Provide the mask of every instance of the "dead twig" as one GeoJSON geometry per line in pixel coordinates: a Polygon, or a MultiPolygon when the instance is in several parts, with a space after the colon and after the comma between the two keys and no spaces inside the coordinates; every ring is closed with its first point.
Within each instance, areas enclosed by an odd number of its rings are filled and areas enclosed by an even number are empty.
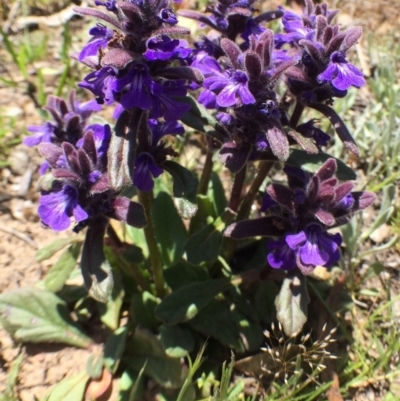
{"type": "Polygon", "coordinates": [[[12,235],[29,244],[32,248],[37,249],[38,249],[38,245],[28,236],[14,229],[0,226],[0,231],[1,231],[7,234],[12,235]]]}

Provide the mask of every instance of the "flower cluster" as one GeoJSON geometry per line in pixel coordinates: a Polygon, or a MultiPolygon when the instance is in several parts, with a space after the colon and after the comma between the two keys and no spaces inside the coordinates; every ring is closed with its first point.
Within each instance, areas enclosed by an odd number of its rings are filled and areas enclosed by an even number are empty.
{"type": "Polygon", "coordinates": [[[334,234],[328,233],[328,229],[347,223],[354,213],[367,207],[375,200],[375,195],[367,191],[359,192],[351,192],[355,185],[350,182],[339,183],[336,177],[337,165],[335,159],[328,159],[316,173],[312,175],[296,168],[286,166],[285,171],[288,177],[289,187],[279,184],[271,184],[267,188],[262,210],[268,213],[267,217],[232,224],[227,230],[226,235],[236,238],[242,238],[256,235],[279,236],[279,240],[269,240],[267,260],[271,267],[280,269],[291,270],[297,267],[304,274],[310,274],[316,266],[332,267],[340,258],[341,237],[339,233],[334,234]]]}
{"type": "MultiPolygon", "coordinates": [[[[168,155],[175,155],[172,151],[162,145],[158,146],[152,131],[155,125],[165,134],[184,133],[178,121],[190,108],[189,104],[181,102],[176,98],[186,96],[188,84],[194,82],[201,83],[203,78],[200,72],[189,66],[187,60],[192,52],[186,40],[176,39],[171,35],[190,33],[187,29],[176,26],[178,21],[167,0],[131,0],[127,1],[97,1],[96,4],[106,8],[107,14],[95,9],[75,8],[78,13],[95,17],[113,26],[113,30],[99,23],[89,31],[92,37],[76,58],[93,69],[78,86],[89,90],[95,95],[98,103],[112,104],[117,103],[114,114],[117,119],[126,110],[130,116],[122,118],[126,123],[116,135],[123,136],[133,118],[134,110],[142,110],[140,119],[144,119],[141,124],[141,129],[135,137],[129,139],[129,157],[137,160],[128,160],[110,161],[115,165],[122,163],[129,163],[133,166],[122,180],[114,180],[115,175],[111,175],[111,186],[118,189],[132,181],[141,190],[147,191],[153,188],[152,177],[158,177],[162,172],[162,163],[168,155]]],[[[122,154],[113,142],[114,153],[109,156],[113,158],[122,154]]],[[[120,151],[125,142],[119,141],[120,151]]]]}
{"type": "MultiPolygon", "coordinates": [[[[60,98],[55,96],[48,96],[47,103],[44,109],[51,115],[51,121],[47,121],[43,125],[37,126],[30,126],[26,129],[34,135],[24,138],[24,144],[28,146],[35,146],[41,143],[53,143],[59,145],[64,142],[75,144],[83,135],[87,128],[89,119],[92,114],[100,110],[101,106],[94,100],[82,103],[75,99],[75,91],[71,91],[69,98],[67,102],[60,98]]],[[[48,170],[49,164],[45,161],[40,168],[40,173],[43,174],[48,170]]]]}
{"type": "Polygon", "coordinates": [[[276,48],[286,48],[289,55],[299,62],[287,71],[287,84],[292,93],[299,99],[305,103],[326,101],[334,97],[341,97],[345,96],[349,87],[353,86],[359,88],[365,84],[362,72],[346,60],[346,53],[360,38],[362,31],[361,27],[352,27],[341,33],[339,25],[332,22],[339,10],[329,10],[326,3],[314,5],[311,0],[305,0],[306,8],[301,16],[285,9],[282,18],[284,33],[276,36],[276,48]]]}
{"type": "Polygon", "coordinates": [[[92,124],[87,127],[84,134],[75,144],[65,141],[59,145],[53,142],[43,142],[39,145],[39,149],[51,171],[42,177],[39,186],[42,195],[39,202],[38,212],[43,224],[57,231],[61,231],[69,228],[72,216],[77,224],[74,229],[76,232],[88,225],[95,224],[108,218],[113,218],[138,227],[145,225],[144,215],[141,205],[132,202],[127,198],[117,196],[108,183],[107,166],[107,153],[111,135],[111,130],[109,125],[92,124]]]}

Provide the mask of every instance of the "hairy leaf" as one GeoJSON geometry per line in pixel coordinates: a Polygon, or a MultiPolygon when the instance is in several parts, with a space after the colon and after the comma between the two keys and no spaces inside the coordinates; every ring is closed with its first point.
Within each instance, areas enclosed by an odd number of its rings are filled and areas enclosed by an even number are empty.
{"type": "Polygon", "coordinates": [[[82,333],[72,320],[66,305],[63,301],[51,292],[35,288],[21,288],[4,293],[0,295],[0,322],[7,332],[11,334],[16,341],[23,342],[52,342],[63,343],[85,348],[91,344],[91,340],[87,336],[82,333]]]}
{"type": "Polygon", "coordinates": [[[71,273],[75,267],[80,253],[82,243],[76,243],[67,248],[62,254],[58,260],[51,268],[48,272],[44,280],[45,289],[52,292],[57,292],[62,288],[69,277],[71,273]]]}

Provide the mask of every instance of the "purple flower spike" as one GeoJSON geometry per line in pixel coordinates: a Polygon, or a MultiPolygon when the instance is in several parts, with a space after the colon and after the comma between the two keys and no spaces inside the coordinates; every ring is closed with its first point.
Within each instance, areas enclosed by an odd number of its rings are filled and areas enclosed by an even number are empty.
{"type": "Polygon", "coordinates": [[[88,43],[82,50],[79,55],[79,62],[90,56],[97,56],[99,48],[103,49],[106,47],[109,41],[113,36],[113,31],[105,26],[98,24],[94,28],[90,29],[89,34],[93,36],[88,43]]]}
{"type": "Polygon", "coordinates": [[[153,190],[154,185],[153,178],[156,178],[162,174],[163,170],[159,167],[157,165],[152,155],[148,153],[142,153],[135,159],[135,168],[133,180],[134,185],[140,190],[145,192],[153,190]]]}
{"type": "Polygon", "coordinates": [[[71,224],[70,217],[74,216],[76,222],[80,222],[88,218],[88,213],[78,204],[78,190],[74,187],[70,185],[65,185],[58,190],[42,196],[39,204],[38,213],[43,223],[56,231],[62,231],[68,228],[71,224]]]}
{"type": "Polygon", "coordinates": [[[317,77],[320,82],[331,82],[334,87],[339,90],[347,90],[351,86],[359,88],[365,84],[365,80],[361,71],[359,70],[353,65],[346,60],[344,53],[340,52],[334,52],[331,56],[331,61],[330,61],[326,70],[317,77]]]}
{"type": "Polygon", "coordinates": [[[141,63],[138,63],[131,68],[130,72],[123,77],[116,80],[113,85],[114,92],[121,92],[128,85],[130,85],[128,91],[122,96],[121,103],[124,108],[127,109],[138,107],[143,110],[149,110],[152,106],[152,100],[150,94],[157,86],[152,80],[146,65],[141,63]]]}
{"type": "Polygon", "coordinates": [[[313,267],[317,266],[332,267],[340,258],[340,254],[339,247],[341,244],[342,239],[340,234],[330,234],[323,230],[321,226],[312,222],[302,231],[297,234],[289,235],[286,236],[286,242],[291,249],[296,252],[299,264],[299,268],[304,272],[302,268],[313,267]]]}

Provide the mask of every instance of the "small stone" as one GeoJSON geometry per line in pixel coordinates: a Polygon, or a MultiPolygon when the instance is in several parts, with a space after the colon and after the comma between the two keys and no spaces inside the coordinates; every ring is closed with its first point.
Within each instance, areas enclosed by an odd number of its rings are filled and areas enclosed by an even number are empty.
{"type": "Polygon", "coordinates": [[[23,175],[25,173],[29,166],[29,157],[26,150],[21,149],[17,149],[13,151],[8,160],[10,164],[10,168],[13,174],[19,175],[23,175]]]}
{"type": "Polygon", "coordinates": [[[381,226],[373,232],[370,236],[370,237],[374,242],[378,244],[383,242],[388,238],[390,237],[391,233],[391,227],[386,224],[384,224],[381,226]]]}

